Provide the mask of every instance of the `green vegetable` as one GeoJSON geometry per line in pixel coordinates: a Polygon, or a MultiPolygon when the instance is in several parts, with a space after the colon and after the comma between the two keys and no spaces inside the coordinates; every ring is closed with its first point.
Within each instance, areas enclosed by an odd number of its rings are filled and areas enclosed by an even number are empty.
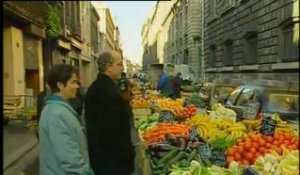
{"type": "Polygon", "coordinates": [[[172,165],[174,163],[178,161],[182,158],[184,157],[185,153],[184,151],[180,151],[175,157],[168,162],[168,165],[172,165]]]}
{"type": "Polygon", "coordinates": [[[235,142],[233,141],[235,140],[229,140],[225,138],[218,138],[218,137],[211,143],[212,147],[212,151],[218,151],[223,152],[229,148],[229,147],[233,146],[235,142]]]}
{"type": "Polygon", "coordinates": [[[167,163],[167,161],[171,159],[175,156],[176,156],[179,150],[177,149],[172,149],[171,151],[167,153],[164,157],[161,158],[158,162],[159,165],[163,165],[167,163]]]}
{"type": "Polygon", "coordinates": [[[187,161],[190,162],[195,159],[198,153],[198,152],[195,148],[189,155],[187,161]]]}

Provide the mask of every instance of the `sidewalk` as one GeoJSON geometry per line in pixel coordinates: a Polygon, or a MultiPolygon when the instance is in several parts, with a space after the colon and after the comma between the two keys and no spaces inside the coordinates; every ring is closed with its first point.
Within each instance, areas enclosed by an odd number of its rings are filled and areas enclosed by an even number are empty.
{"type": "Polygon", "coordinates": [[[36,146],[38,145],[38,142],[35,134],[33,129],[26,128],[24,122],[20,121],[10,121],[8,125],[3,127],[3,161],[4,159],[3,166],[3,171],[5,171],[8,169],[22,157],[36,146]]]}

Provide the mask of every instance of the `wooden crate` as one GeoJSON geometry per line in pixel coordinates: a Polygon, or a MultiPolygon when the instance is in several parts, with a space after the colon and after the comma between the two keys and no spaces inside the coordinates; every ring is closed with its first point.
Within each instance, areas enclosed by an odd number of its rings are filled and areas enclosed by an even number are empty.
{"type": "Polygon", "coordinates": [[[145,175],[151,175],[152,173],[150,163],[150,158],[147,156],[146,156],[144,161],[144,165],[142,169],[142,174],[145,175]]]}
{"type": "Polygon", "coordinates": [[[146,115],[151,115],[151,111],[150,107],[148,108],[149,107],[145,108],[138,108],[134,107],[132,113],[133,111],[133,114],[137,116],[146,115]]]}

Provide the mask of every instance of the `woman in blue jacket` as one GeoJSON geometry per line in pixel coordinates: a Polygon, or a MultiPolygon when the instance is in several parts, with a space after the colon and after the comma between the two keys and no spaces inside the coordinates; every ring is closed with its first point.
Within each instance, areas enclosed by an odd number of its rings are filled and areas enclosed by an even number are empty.
{"type": "Polygon", "coordinates": [[[53,93],[47,97],[46,104],[42,111],[41,118],[39,123],[40,143],[40,175],[94,175],[89,163],[87,143],[85,132],[80,122],[77,117],[77,113],[71,106],[68,101],[70,99],[75,97],[78,87],[77,71],[73,66],[65,64],[59,64],[54,66],[49,75],[48,79],[48,83],[53,93]]]}

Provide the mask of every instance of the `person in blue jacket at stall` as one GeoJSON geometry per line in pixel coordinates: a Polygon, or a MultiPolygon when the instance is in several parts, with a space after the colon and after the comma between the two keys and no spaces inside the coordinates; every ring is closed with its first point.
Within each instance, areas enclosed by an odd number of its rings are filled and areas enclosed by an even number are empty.
{"type": "Polygon", "coordinates": [[[167,73],[162,70],[161,71],[159,78],[159,81],[157,85],[157,91],[163,96],[172,98],[171,97],[173,96],[173,92],[171,84],[170,78],[167,74],[167,73]]]}

